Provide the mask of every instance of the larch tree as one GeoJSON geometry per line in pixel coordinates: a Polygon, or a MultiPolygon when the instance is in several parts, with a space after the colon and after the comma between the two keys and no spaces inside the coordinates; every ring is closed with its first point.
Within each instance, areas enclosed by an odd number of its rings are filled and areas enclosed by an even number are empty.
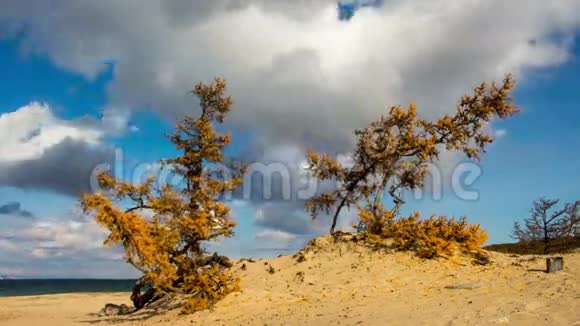
{"type": "Polygon", "coordinates": [[[186,116],[177,123],[175,132],[166,136],[182,154],[178,157],[161,161],[162,165],[169,167],[184,180],[180,185],[160,184],[152,176],[143,183],[135,185],[115,178],[108,172],[99,172],[98,181],[103,191],[84,195],[81,201],[82,209],[108,231],[107,245],[122,245],[127,262],[143,273],[135,285],[131,298],[137,310],[164,295],[185,295],[189,297],[183,311],[190,312],[206,309],[229,293],[237,289],[239,279],[229,272],[230,262],[228,258],[217,254],[210,255],[203,246],[210,241],[232,236],[235,224],[230,217],[230,209],[220,198],[241,184],[244,167],[238,162],[224,157],[224,150],[230,141],[230,134],[219,134],[214,128],[215,124],[222,123],[232,106],[233,98],[225,95],[226,85],[223,79],[216,79],[210,84],[196,84],[192,92],[200,101],[201,113],[198,117],[186,116]]]}
{"type": "Polygon", "coordinates": [[[419,118],[414,103],[407,108],[399,106],[391,107],[387,115],[382,116],[367,127],[354,132],[356,140],[352,165],[345,166],[327,154],[320,154],[313,151],[308,152],[309,168],[313,175],[320,180],[333,180],[337,182],[337,187],[331,191],[320,194],[307,201],[306,208],[315,219],[321,212],[332,213],[332,221],[330,233],[334,233],[339,215],[344,208],[354,206],[359,209],[359,221],[358,228],[360,232],[375,234],[383,233],[404,203],[402,191],[421,188],[429,171],[429,163],[436,162],[442,149],[463,152],[468,158],[479,159],[480,155],[493,140],[492,136],[485,132],[485,125],[495,118],[505,119],[517,113],[511,94],[516,84],[511,75],[507,75],[501,84],[481,84],[475,88],[473,94],[463,96],[458,104],[454,115],[446,115],[434,122],[419,118]],[[383,200],[386,194],[393,200],[393,206],[386,208],[383,200]]]}
{"type": "Polygon", "coordinates": [[[528,243],[539,242],[543,243],[543,252],[548,253],[552,242],[561,240],[565,241],[570,238],[579,235],[580,227],[580,219],[579,215],[580,207],[580,200],[572,203],[567,203],[558,210],[556,206],[560,203],[558,199],[552,199],[540,198],[533,202],[533,207],[530,212],[530,216],[524,220],[523,227],[519,222],[515,222],[512,234],[512,238],[516,239],[521,243],[528,243]]]}

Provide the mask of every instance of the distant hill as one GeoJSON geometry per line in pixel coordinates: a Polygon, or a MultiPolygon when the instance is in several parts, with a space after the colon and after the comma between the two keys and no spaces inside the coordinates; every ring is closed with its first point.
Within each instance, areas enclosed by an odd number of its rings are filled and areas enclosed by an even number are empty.
{"type": "MultiPolygon", "coordinates": [[[[535,242],[521,243],[514,243],[494,244],[484,247],[483,249],[497,252],[515,254],[544,254],[544,244],[540,240],[535,242]]],[[[552,242],[549,246],[549,253],[567,253],[572,252],[580,248],[580,236],[566,238],[558,241],[552,242]]]]}

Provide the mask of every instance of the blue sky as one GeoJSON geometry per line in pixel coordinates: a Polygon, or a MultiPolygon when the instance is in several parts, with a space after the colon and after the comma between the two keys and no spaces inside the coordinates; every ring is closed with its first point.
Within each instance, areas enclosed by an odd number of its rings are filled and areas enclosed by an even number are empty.
{"type": "MultiPolygon", "coordinates": [[[[431,213],[454,216],[466,215],[489,231],[491,243],[510,241],[509,233],[514,221],[526,216],[533,200],[543,195],[568,201],[579,200],[580,96],[580,4],[564,0],[559,7],[540,1],[521,2],[475,1],[461,6],[450,0],[429,2],[386,1],[382,8],[361,8],[349,22],[338,21],[335,1],[314,1],[299,8],[282,2],[266,5],[258,0],[235,9],[219,4],[198,7],[197,1],[159,5],[155,2],[121,5],[111,0],[72,7],[61,1],[31,5],[9,1],[0,5],[0,69],[3,78],[0,96],[0,205],[13,208],[9,214],[0,214],[0,273],[24,277],[128,277],[136,274],[123,263],[119,250],[102,248],[103,231],[79,213],[76,206],[80,193],[89,190],[90,172],[100,164],[113,162],[115,150],[123,152],[123,176],[129,180],[136,167],[177,154],[161,135],[170,131],[175,117],[195,111],[195,101],[186,94],[192,85],[219,75],[226,78],[237,104],[225,128],[233,132],[234,141],[228,152],[258,163],[280,163],[290,168],[294,196],[301,183],[298,177],[307,147],[312,147],[345,158],[351,149],[352,130],[379,116],[390,105],[417,101],[421,115],[432,118],[451,112],[458,97],[480,82],[500,79],[505,72],[513,72],[519,83],[514,99],[523,112],[508,121],[494,122],[489,128],[497,139],[479,164],[482,173],[469,188],[479,193],[477,200],[463,200],[450,191],[449,180],[444,179],[442,199],[410,199],[404,212],[419,210],[425,217],[431,213]],[[149,21],[131,24],[137,11],[149,21]],[[516,24],[508,12],[517,12],[516,24]]],[[[312,236],[327,231],[327,219],[311,221],[303,210],[301,201],[276,198],[268,200],[236,198],[231,204],[238,225],[235,238],[211,246],[231,256],[271,256],[297,249],[312,236]]],[[[442,157],[441,168],[445,176],[466,159],[451,153],[442,157]]],[[[350,224],[352,213],[341,217],[341,226],[350,224]]]]}

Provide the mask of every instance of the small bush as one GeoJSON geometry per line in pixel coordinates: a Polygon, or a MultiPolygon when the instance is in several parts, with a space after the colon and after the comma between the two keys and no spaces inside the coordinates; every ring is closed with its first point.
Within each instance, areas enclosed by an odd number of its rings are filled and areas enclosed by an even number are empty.
{"type": "Polygon", "coordinates": [[[408,217],[394,218],[392,211],[384,210],[379,214],[374,214],[369,210],[360,210],[359,215],[359,223],[356,227],[358,232],[374,242],[389,238],[393,239],[393,245],[396,249],[404,251],[414,251],[422,258],[433,258],[443,255],[451,255],[456,249],[473,250],[479,250],[487,239],[487,233],[477,224],[468,224],[466,216],[458,219],[441,216],[433,216],[425,220],[419,220],[419,214],[416,213],[408,217]]]}
{"type": "Polygon", "coordinates": [[[418,220],[419,213],[415,213],[409,217],[397,219],[388,223],[387,234],[393,237],[395,247],[400,250],[408,250],[415,251],[420,257],[427,258],[434,258],[445,254],[450,256],[456,249],[473,250],[478,250],[485,242],[488,238],[487,233],[477,224],[471,224],[467,223],[467,218],[463,217],[458,220],[454,218],[449,219],[444,216],[432,216],[428,219],[424,220],[418,220]]]}
{"type": "Polygon", "coordinates": [[[475,265],[479,265],[484,266],[489,265],[493,263],[491,258],[489,254],[484,251],[477,251],[474,256],[474,259],[472,263],[475,265]]]}
{"type": "Polygon", "coordinates": [[[391,230],[390,229],[394,216],[393,212],[386,210],[382,210],[375,214],[372,209],[367,208],[360,210],[358,214],[359,222],[355,227],[359,234],[363,234],[374,240],[386,237],[390,237],[391,230]]]}
{"type": "Polygon", "coordinates": [[[305,253],[299,252],[297,254],[293,255],[293,258],[295,258],[297,263],[301,263],[306,261],[307,260],[304,254],[305,253]]]}

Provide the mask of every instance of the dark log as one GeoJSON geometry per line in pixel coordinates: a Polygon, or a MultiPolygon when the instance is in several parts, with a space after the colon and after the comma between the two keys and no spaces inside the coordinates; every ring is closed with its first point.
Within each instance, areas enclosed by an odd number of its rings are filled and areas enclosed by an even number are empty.
{"type": "Polygon", "coordinates": [[[131,299],[136,310],[137,311],[143,308],[147,304],[154,301],[160,297],[157,295],[157,291],[152,287],[143,293],[141,292],[142,288],[146,286],[147,284],[143,278],[137,281],[133,288],[132,292],[131,299]]]}
{"type": "Polygon", "coordinates": [[[546,258],[547,272],[548,273],[554,273],[558,271],[563,270],[563,266],[564,262],[563,261],[563,257],[548,257],[550,258],[546,258]]]}

